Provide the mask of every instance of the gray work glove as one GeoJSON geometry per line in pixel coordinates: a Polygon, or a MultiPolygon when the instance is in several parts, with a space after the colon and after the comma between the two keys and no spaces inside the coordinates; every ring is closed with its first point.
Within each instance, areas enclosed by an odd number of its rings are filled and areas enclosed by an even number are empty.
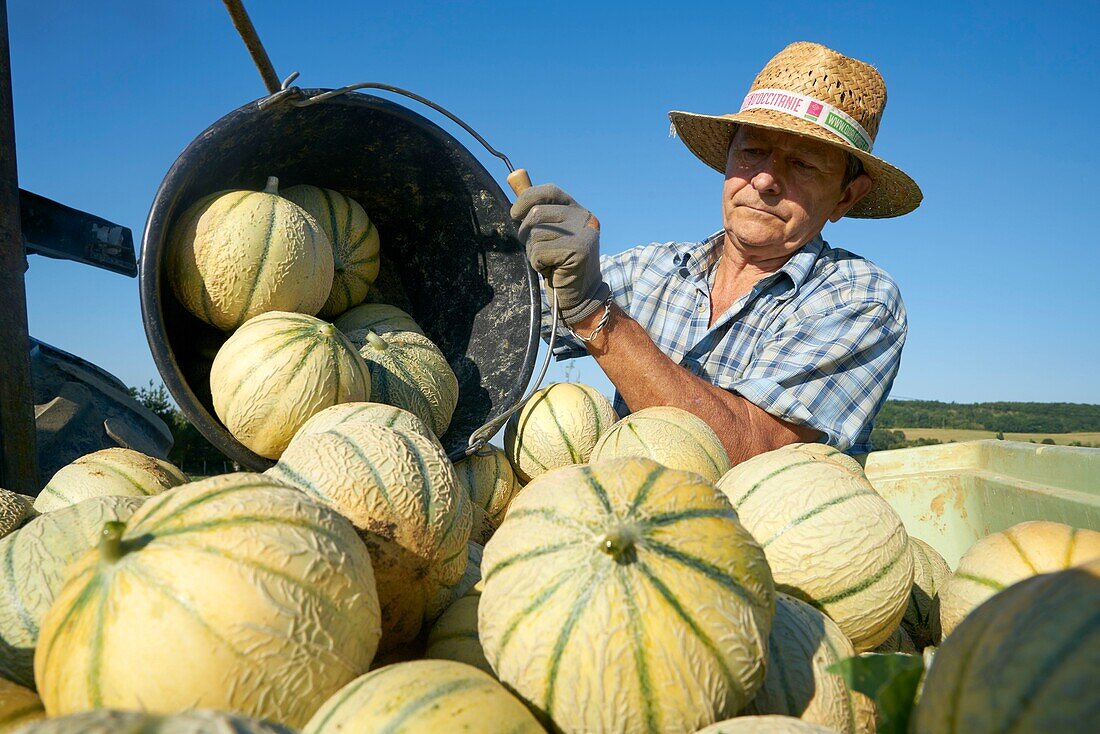
{"type": "Polygon", "coordinates": [[[518,233],[520,240],[525,246],[528,259],[532,267],[544,277],[548,286],[557,293],[560,315],[565,324],[571,325],[601,310],[611,291],[601,276],[599,257],[599,222],[593,215],[560,188],[551,183],[530,188],[521,193],[511,208],[511,216],[520,223],[518,233]]]}

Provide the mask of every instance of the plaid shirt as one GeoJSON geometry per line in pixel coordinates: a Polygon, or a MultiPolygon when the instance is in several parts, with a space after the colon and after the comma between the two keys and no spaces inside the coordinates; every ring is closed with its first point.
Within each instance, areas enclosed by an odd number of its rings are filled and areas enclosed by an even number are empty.
{"type": "MultiPolygon", "coordinates": [[[[617,304],[646,330],[657,346],[676,363],[716,385],[737,394],[777,417],[822,431],[823,441],[849,453],[867,453],[874,418],[883,404],[896,375],[907,330],[906,314],[897,285],[887,273],[863,257],[829,246],[819,235],[800,250],[776,272],[760,280],[710,327],[710,293],[724,236],[721,230],[700,243],[681,242],[640,246],[615,255],[601,257],[601,270],[617,304]]],[[[553,352],[558,360],[587,355],[583,344],[562,328],[553,352]]],[[[617,391],[614,404],[621,417],[631,412],[617,391]]],[[[543,338],[549,338],[549,311],[544,298],[543,338]]]]}

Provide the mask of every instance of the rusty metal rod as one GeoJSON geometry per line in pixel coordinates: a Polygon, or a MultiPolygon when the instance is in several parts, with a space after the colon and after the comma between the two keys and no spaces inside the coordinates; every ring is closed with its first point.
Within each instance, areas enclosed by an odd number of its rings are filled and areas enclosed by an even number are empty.
{"type": "Polygon", "coordinates": [[[6,0],[0,0],[0,486],[23,494],[37,495],[38,490],[35,420],[30,362],[25,279],[26,260],[21,230],[11,78],[10,55],[6,0]]]}
{"type": "Polygon", "coordinates": [[[242,0],[222,0],[229,13],[235,28],[244,42],[261,76],[269,94],[273,94],[279,91],[281,87],[281,82],[248,14],[243,5],[242,0]]]}

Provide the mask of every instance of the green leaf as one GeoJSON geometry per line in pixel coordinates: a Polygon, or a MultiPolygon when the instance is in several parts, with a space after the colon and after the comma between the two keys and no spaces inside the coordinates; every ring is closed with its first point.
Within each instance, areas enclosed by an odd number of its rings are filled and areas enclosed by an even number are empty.
{"type": "Polygon", "coordinates": [[[898,653],[881,654],[868,653],[842,660],[828,667],[829,671],[841,675],[851,689],[864,694],[873,699],[877,707],[879,723],[878,734],[905,734],[925,666],[921,656],[898,653]]]}

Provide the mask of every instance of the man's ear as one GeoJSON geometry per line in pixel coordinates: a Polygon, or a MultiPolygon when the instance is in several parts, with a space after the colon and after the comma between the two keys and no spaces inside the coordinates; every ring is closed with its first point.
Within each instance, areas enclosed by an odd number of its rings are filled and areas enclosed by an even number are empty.
{"type": "Polygon", "coordinates": [[[868,194],[872,187],[872,180],[868,174],[862,173],[849,183],[842,197],[830,215],[829,220],[834,223],[838,221],[859,201],[868,194]]]}

